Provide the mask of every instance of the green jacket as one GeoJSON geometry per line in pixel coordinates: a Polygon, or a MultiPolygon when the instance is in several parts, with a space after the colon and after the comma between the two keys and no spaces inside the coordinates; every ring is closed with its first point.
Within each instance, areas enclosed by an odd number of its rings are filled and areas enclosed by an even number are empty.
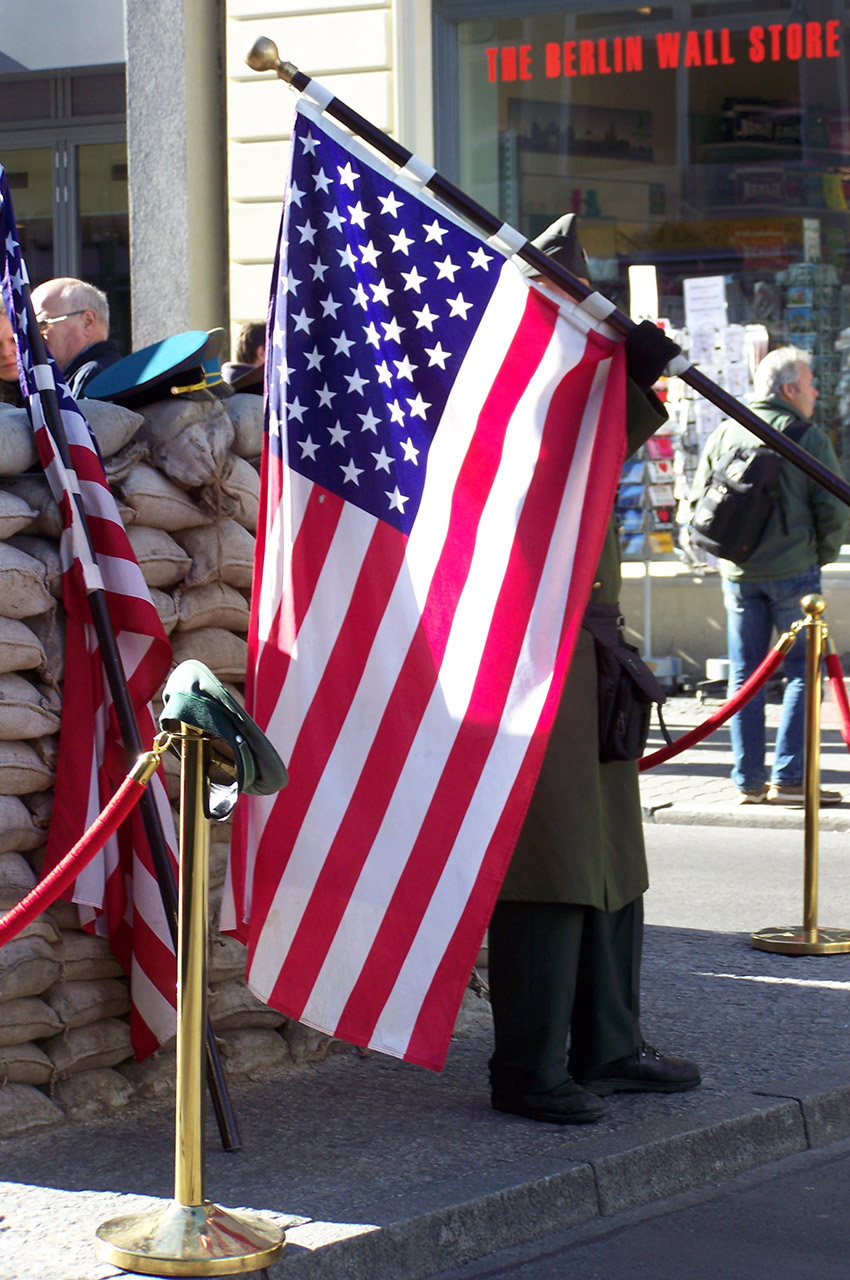
{"type": "MultiPolygon", "coordinates": [[[[762,538],[745,565],[739,566],[724,560],[719,561],[721,574],[732,579],[757,580],[776,580],[794,576],[815,565],[823,566],[835,560],[841,548],[850,515],[850,509],[787,460],[783,460],[779,479],[780,495],[762,538]]],[[[710,436],[703,450],[691,487],[691,505],[704,488],[711,469],[725,452],[735,447],[759,445],[761,441],[735,420],[730,419],[723,422],[710,436]]],[[[842,475],[840,464],[827,434],[816,426],[810,425],[799,440],[800,446],[832,471],[842,475]]],[[[777,431],[784,431],[790,424],[801,421],[784,399],[769,399],[752,404],[751,409],[777,431]]]]}
{"type": "MultiPolygon", "coordinates": [[[[596,656],[593,637],[581,627],[536,787],[500,895],[505,900],[580,904],[614,912],[640,896],[648,887],[637,762],[599,763],[596,656]]],[[[627,450],[633,454],[666,420],[666,412],[654,396],[647,396],[631,381],[627,385],[627,450]]],[[[590,597],[596,603],[612,603],[618,600],[620,585],[620,559],[617,527],[612,513],[590,597]]]]}

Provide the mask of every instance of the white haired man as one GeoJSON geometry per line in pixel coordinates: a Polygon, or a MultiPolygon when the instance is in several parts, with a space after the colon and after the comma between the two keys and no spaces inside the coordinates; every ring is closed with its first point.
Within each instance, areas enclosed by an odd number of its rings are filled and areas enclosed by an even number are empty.
{"type": "Polygon", "coordinates": [[[51,354],[59,366],[73,396],[77,399],[83,394],[86,384],[100,371],[117,362],[122,354],[118,344],[109,339],[109,307],[106,295],[94,285],[74,278],[51,279],[32,290],[32,301],[39,327],[51,354]]]}
{"type": "MultiPolygon", "coordinates": [[[[801,616],[800,599],[821,589],[821,567],[837,559],[850,515],[847,506],[785,459],[779,476],[779,496],[762,538],[743,566],[720,560],[720,570],[727,621],[730,695],[738,690],[766,656],[774,626],[780,634],[801,616]]],[[[764,694],[757,693],[730,722],[734,762],[731,775],[743,805],[762,802],[801,805],[803,796],[803,746],[805,694],[805,644],[799,639],[783,662],[786,682],[769,780],[765,764],[764,694]]],[[[805,429],[797,438],[802,447],[832,471],[841,473],[839,463],[827,433],[810,423],[817,397],[809,354],[789,345],[770,352],[755,369],[753,411],[779,432],[801,422],[805,429]]],[[[712,434],[705,445],[692,485],[693,500],[702,492],[711,469],[727,450],[761,443],[748,430],[733,420],[724,421],[712,434]]],[[[821,790],[821,804],[840,803],[841,792],[821,790]]]]}

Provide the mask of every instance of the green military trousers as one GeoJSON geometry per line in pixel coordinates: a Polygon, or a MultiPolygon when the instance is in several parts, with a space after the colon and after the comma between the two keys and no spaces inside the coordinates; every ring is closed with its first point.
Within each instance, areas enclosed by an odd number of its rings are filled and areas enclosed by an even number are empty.
{"type": "Polygon", "coordinates": [[[632,1053],[641,1041],[639,1022],[639,987],[643,926],[643,896],[614,912],[574,904],[498,901],[489,928],[489,983],[494,1025],[495,1050],[490,1060],[491,1089],[509,1093],[545,1092],[557,1087],[574,1075],[580,1076],[601,1065],[632,1053]]]}

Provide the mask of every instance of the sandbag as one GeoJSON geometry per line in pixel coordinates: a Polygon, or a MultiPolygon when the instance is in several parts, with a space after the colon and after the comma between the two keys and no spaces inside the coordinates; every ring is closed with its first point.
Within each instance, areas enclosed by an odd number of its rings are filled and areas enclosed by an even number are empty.
{"type": "Polygon", "coordinates": [[[230,468],[222,480],[221,489],[232,501],[232,508],[229,513],[237,522],[252,533],[256,533],[259,513],[260,479],[258,473],[251,463],[239,457],[232,457],[230,468]]]}
{"type": "Polygon", "coordinates": [[[57,1077],[64,1078],[79,1072],[105,1067],[113,1067],[132,1055],[129,1024],[114,1018],[105,1018],[86,1026],[64,1032],[45,1041],[43,1046],[53,1065],[57,1077]]]}
{"type": "Polygon", "coordinates": [[[0,542],[0,615],[14,619],[23,619],[46,613],[54,607],[54,601],[49,589],[47,573],[44,565],[38,560],[6,542],[0,542]]]}
{"type": "Polygon", "coordinates": [[[213,932],[209,938],[208,951],[208,980],[210,984],[222,983],[231,979],[244,979],[246,966],[247,948],[236,939],[213,932]]]}
{"type": "Polygon", "coordinates": [[[11,476],[26,471],[38,461],[34,435],[27,409],[0,402],[0,476],[11,476]]]}
{"type": "Polygon", "coordinates": [[[104,401],[82,398],[77,402],[97,441],[102,456],[105,460],[117,453],[135,437],[143,425],[143,419],[139,414],[125,407],[104,401]]]}
{"type": "Polygon", "coordinates": [[[245,680],[248,651],[247,642],[240,637],[220,627],[203,627],[187,632],[175,631],[172,640],[172,654],[175,665],[189,659],[200,661],[222,680],[245,680]]]}
{"type": "MultiPolygon", "coordinates": [[[[0,539],[6,540],[27,527],[37,518],[38,512],[32,509],[24,499],[3,489],[0,493],[0,539]]],[[[2,419],[0,419],[0,455],[3,447],[2,436],[2,419]]]]}
{"type": "Polygon", "coordinates": [[[47,1056],[39,1046],[31,1042],[9,1045],[0,1045],[0,1079],[6,1082],[34,1085],[41,1085],[49,1083],[53,1074],[52,1064],[47,1056]]]}
{"type": "Polygon", "coordinates": [[[62,532],[62,521],[59,509],[54,499],[48,483],[42,473],[23,476],[18,476],[4,480],[3,488],[22,500],[33,510],[38,513],[35,519],[25,528],[28,533],[37,534],[58,540],[62,532]]]}
{"type": "Polygon", "coordinates": [[[150,445],[152,464],[185,489],[199,488],[221,477],[227,465],[229,452],[234,436],[234,429],[223,404],[220,400],[196,401],[174,399],[156,402],[144,408],[145,424],[139,435],[150,445]]]}
{"type": "MultiPolygon", "coordinates": [[[[61,964],[52,945],[43,938],[34,936],[17,936],[0,948],[0,1004],[42,994],[55,982],[61,970],[61,964]]],[[[0,1023],[4,1020],[0,1010],[0,1023]]]]}
{"type": "Polygon", "coordinates": [[[250,588],[252,584],[255,540],[252,534],[232,519],[226,517],[219,524],[197,529],[175,532],[175,539],[191,558],[191,568],[186,576],[185,586],[199,586],[215,581],[222,581],[238,588],[250,588]]]}
{"type": "Polygon", "coordinates": [[[83,1027],[104,1017],[120,1017],[130,1012],[130,995],[126,980],[114,978],[83,981],[58,981],[45,992],[44,999],[56,1012],[66,1027],[71,1028],[83,1027]]]}
{"type": "Polygon", "coordinates": [[[163,530],[140,525],[131,525],[126,532],[146,583],[151,587],[163,588],[173,586],[187,575],[192,563],[191,558],[171,536],[163,530]]]}
{"type": "Polygon", "coordinates": [[[43,673],[47,670],[48,662],[44,647],[31,626],[21,621],[0,616],[0,673],[33,670],[43,673]]]}
{"type": "Polygon", "coordinates": [[[260,1027],[273,1028],[283,1025],[286,1021],[284,1015],[266,1005],[250,992],[243,981],[232,979],[210,987],[208,1006],[209,1018],[216,1030],[244,1027],[260,1027]]]}
{"type": "Polygon", "coordinates": [[[178,588],[176,592],[177,628],[182,631],[191,631],[202,627],[215,626],[233,631],[244,632],[248,630],[250,618],[250,608],[246,599],[237,589],[224,582],[213,582],[202,586],[178,588]]]}
{"type": "Polygon", "coordinates": [[[15,673],[0,674],[0,740],[33,739],[57,732],[60,724],[61,705],[46,692],[42,692],[24,677],[15,673]]]}
{"type": "Polygon", "coordinates": [[[44,832],[39,830],[27,806],[19,797],[0,794],[0,852],[13,851],[23,852],[37,848],[43,844],[46,837],[44,832]]]}
{"type": "Polygon", "coordinates": [[[150,588],[150,592],[153,603],[166,635],[170,635],[178,623],[178,608],[173,593],[156,588],[150,588]]]}
{"type": "Polygon", "coordinates": [[[130,1103],[134,1095],[133,1087],[127,1079],[114,1069],[103,1067],[83,1070],[57,1081],[54,1090],[54,1097],[69,1119],[77,1123],[84,1123],[121,1110],[130,1103]]]}
{"type": "Polygon", "coordinates": [[[53,598],[58,600],[62,598],[62,568],[58,542],[48,538],[28,533],[18,533],[8,539],[10,544],[43,564],[46,570],[48,590],[53,598]]]}
{"type": "Polygon", "coordinates": [[[16,1044],[39,1040],[55,1035],[62,1030],[62,1024],[54,1010],[41,999],[36,997],[25,997],[4,1002],[0,1008],[0,1045],[16,1044]]]}
{"type": "Polygon", "coordinates": [[[222,1031],[219,1038],[222,1056],[229,1074],[246,1076],[253,1079],[263,1079],[271,1072],[291,1063],[291,1057],[285,1040],[277,1031],[263,1028],[246,1027],[222,1031]]]}
{"type": "Polygon", "coordinates": [[[38,673],[51,684],[59,684],[64,676],[65,654],[65,611],[61,602],[57,602],[55,608],[47,613],[28,619],[26,624],[34,634],[41,646],[43,656],[44,666],[38,673]]]}
{"type": "Polygon", "coordinates": [[[19,852],[9,850],[0,853],[0,911],[7,911],[21,901],[35,886],[37,879],[29,863],[19,852]]]}
{"type": "Polygon", "coordinates": [[[153,467],[143,463],[136,466],[118,486],[121,498],[134,511],[138,524],[169,531],[201,526],[209,523],[210,518],[186,491],[153,467]]]}
{"type": "Polygon", "coordinates": [[[264,410],[263,397],[250,393],[235,393],[228,399],[226,405],[228,415],[234,428],[234,439],[231,452],[244,459],[259,459],[262,453],[264,429],[264,410]]]}
{"type": "Polygon", "coordinates": [[[63,929],[60,941],[55,948],[55,953],[61,964],[61,976],[64,981],[89,980],[122,976],[123,972],[121,966],[112,953],[107,939],[82,931],[78,932],[63,929]]]}
{"type": "Polygon", "coordinates": [[[0,1087],[0,1138],[5,1139],[16,1138],[39,1129],[64,1123],[65,1117],[61,1109],[37,1088],[26,1084],[10,1083],[0,1087]]]}
{"type": "Polygon", "coordinates": [[[21,741],[9,742],[0,741],[0,793],[7,795],[20,796],[35,792],[43,791],[53,786],[55,781],[55,773],[41,758],[37,751],[29,743],[21,741]]]}

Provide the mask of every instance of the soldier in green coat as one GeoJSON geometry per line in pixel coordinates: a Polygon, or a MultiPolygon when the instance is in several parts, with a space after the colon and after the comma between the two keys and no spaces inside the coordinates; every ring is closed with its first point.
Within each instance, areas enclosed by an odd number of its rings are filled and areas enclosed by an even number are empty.
{"type": "MultiPolygon", "coordinates": [[[[599,762],[596,648],[592,633],[581,627],[537,784],[489,928],[489,979],[496,1045],[490,1063],[491,1101],[496,1110],[561,1124],[594,1121],[604,1112],[600,1096],[616,1091],[678,1091],[695,1087],[701,1082],[698,1067],[686,1059],[663,1056],[643,1041],[639,1023],[639,976],[643,925],[642,896],[648,885],[636,761],[599,762]]],[[[626,434],[629,453],[635,452],[666,420],[665,410],[650,388],[679,348],[646,322],[626,338],[627,388],[626,434]]],[[[550,226],[534,244],[573,274],[586,279],[588,271],[572,214],[550,226]]],[[[616,606],[620,585],[619,538],[612,513],[592,591],[591,605],[616,606]]]]}

